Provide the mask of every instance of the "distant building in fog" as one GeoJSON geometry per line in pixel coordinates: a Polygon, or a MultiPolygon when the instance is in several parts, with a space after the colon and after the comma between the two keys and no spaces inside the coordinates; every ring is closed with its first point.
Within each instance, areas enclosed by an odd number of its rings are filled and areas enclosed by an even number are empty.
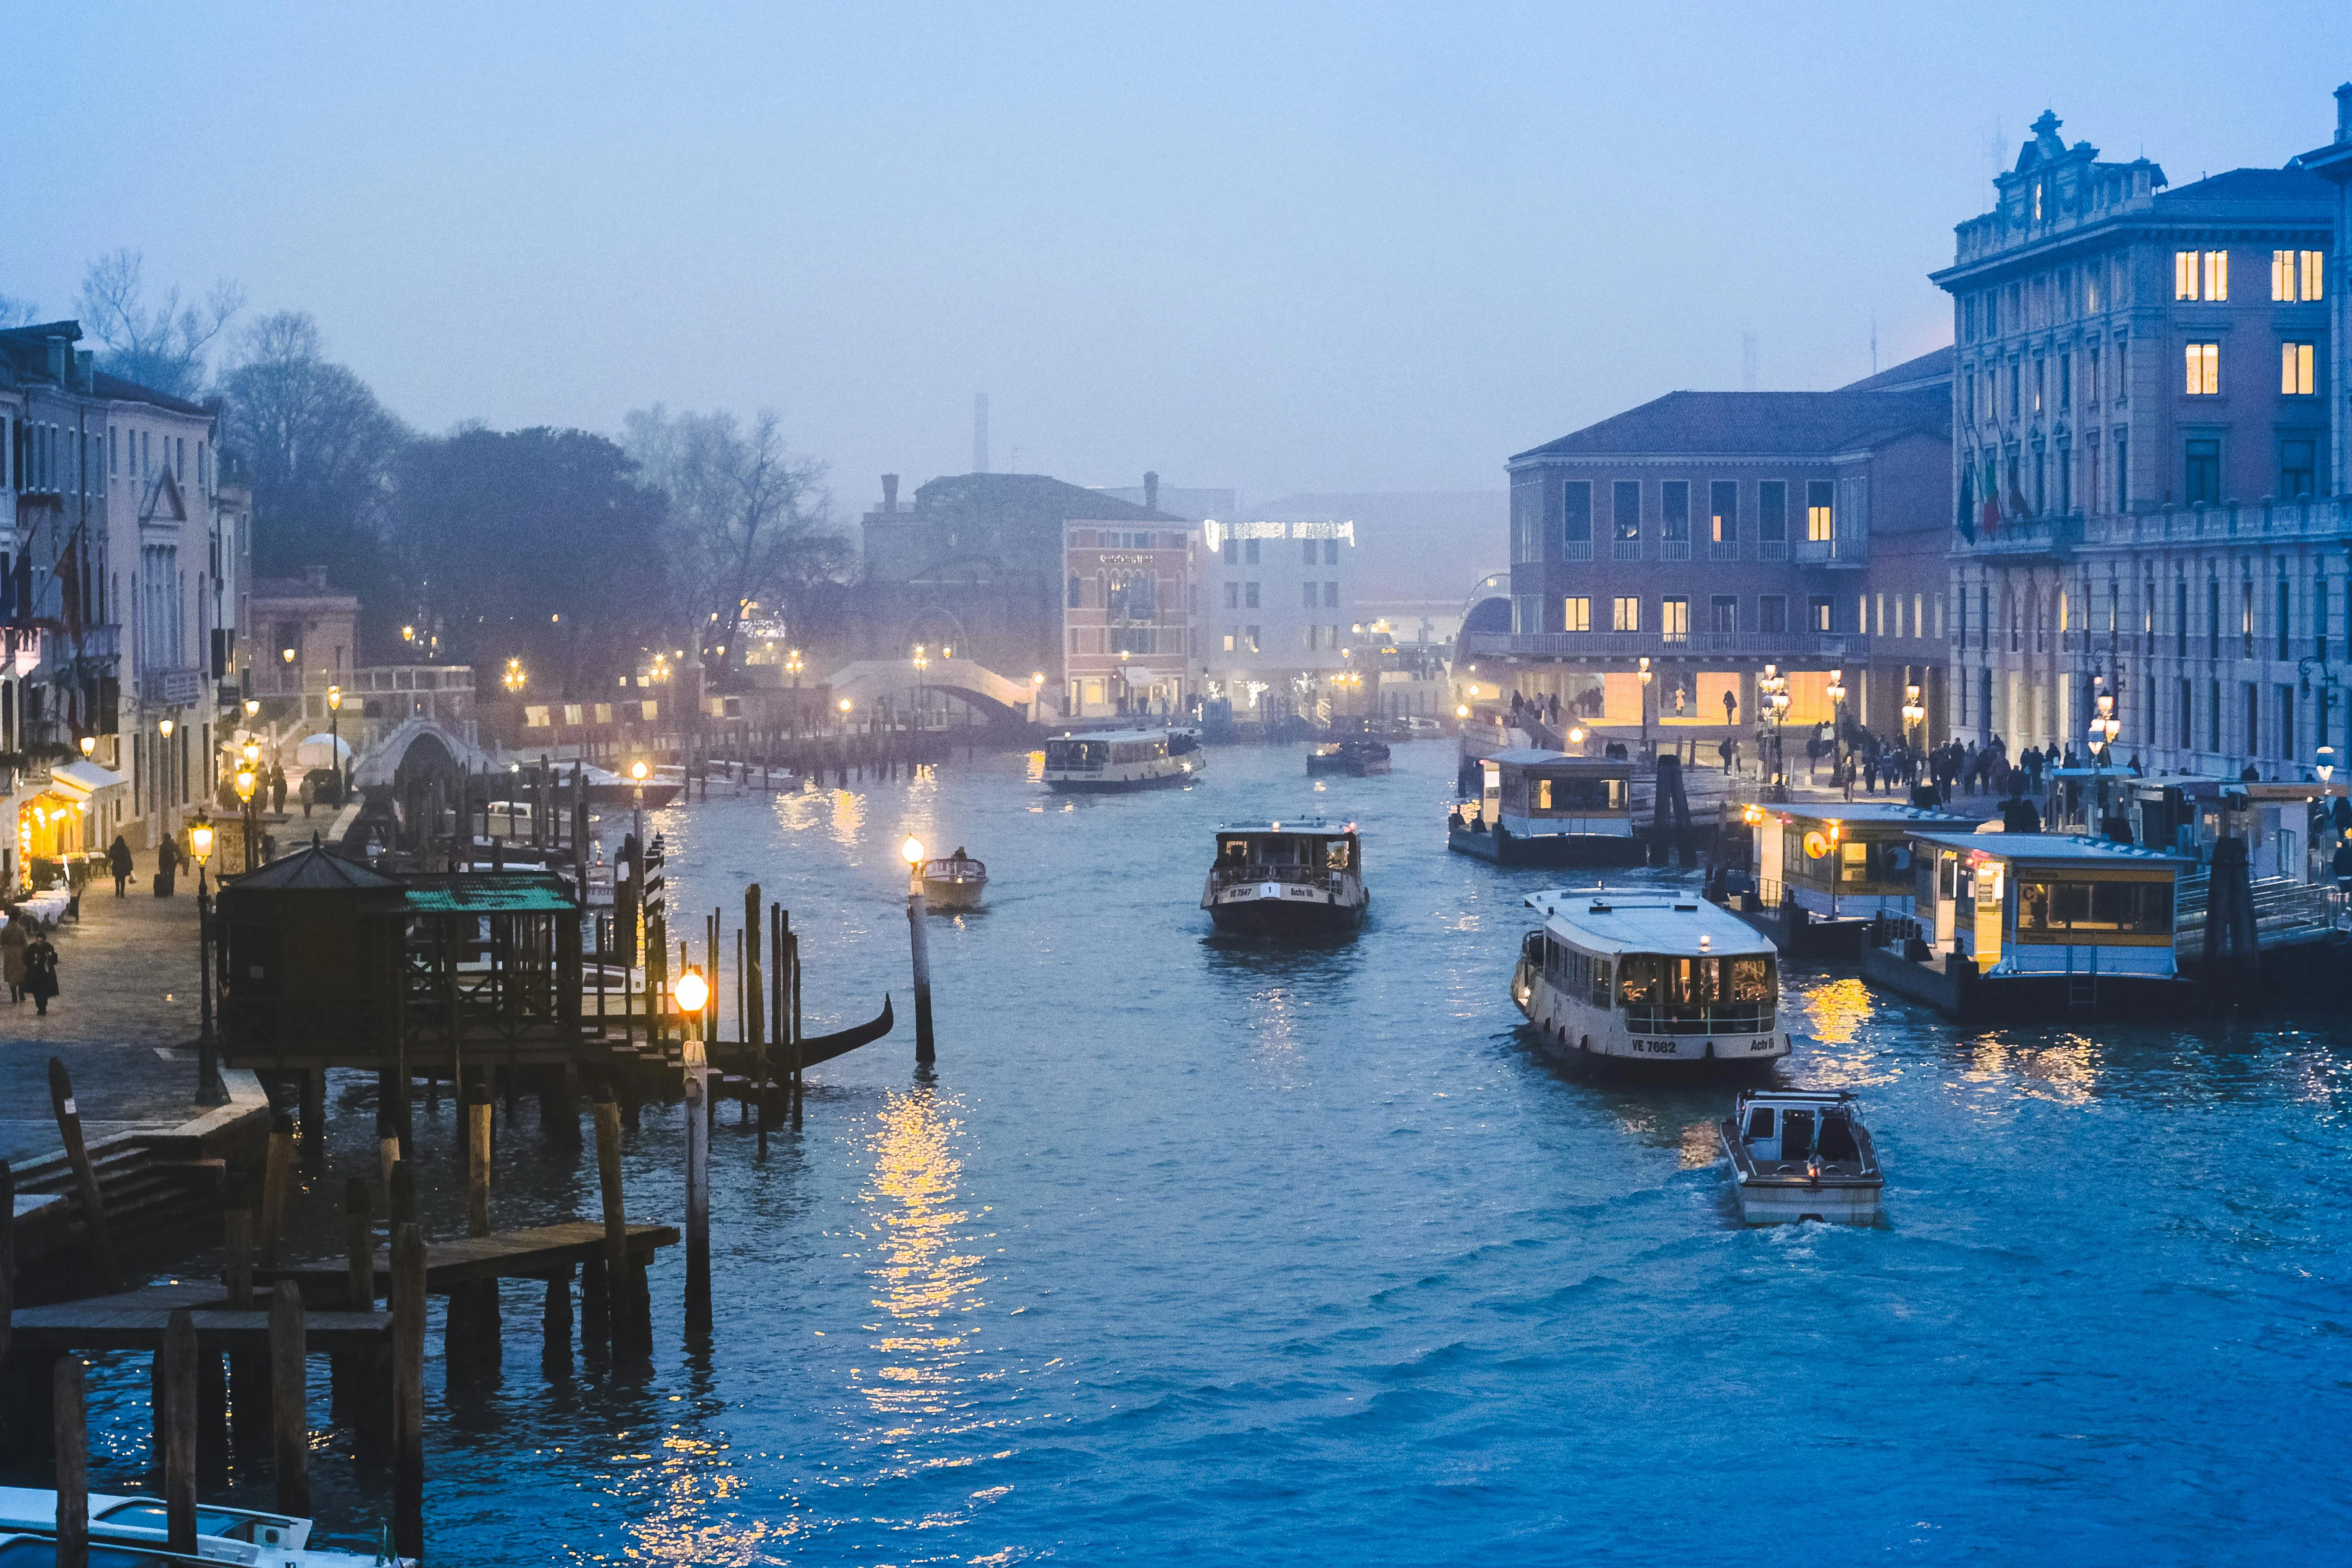
{"type": "Polygon", "coordinates": [[[1351,667],[1356,529],[1352,520],[1253,518],[1203,523],[1202,605],[1200,615],[1206,695],[1227,698],[1237,721],[1275,720],[1295,714],[1310,717],[1339,690],[1335,679],[1351,667]]]}
{"type": "Polygon", "coordinates": [[[1150,528],[1080,521],[1066,526],[1062,713],[1068,718],[1098,718],[1119,714],[1157,717],[1180,715],[1195,691],[1194,613],[1200,599],[1194,574],[1192,530],[1181,526],[1150,528]]]}
{"type": "Polygon", "coordinates": [[[898,500],[897,475],[883,476],[884,499],[862,519],[863,570],[850,595],[843,652],[849,659],[905,658],[916,643],[947,648],[1018,681],[1042,672],[1049,693],[1066,690],[1067,553],[1072,525],[1129,531],[1149,523],[1183,529],[1186,520],[1042,475],[978,473],[935,479],[918,489],[910,504],[898,500]]]}

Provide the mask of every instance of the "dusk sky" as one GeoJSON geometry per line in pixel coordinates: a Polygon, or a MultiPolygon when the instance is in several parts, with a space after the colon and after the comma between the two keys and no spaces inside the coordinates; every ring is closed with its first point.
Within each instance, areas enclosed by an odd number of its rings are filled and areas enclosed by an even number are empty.
{"type": "Polygon", "coordinates": [[[0,241],[0,291],[69,314],[84,261],[118,246],[144,251],[151,283],[241,281],[249,309],[310,310],[339,356],[415,426],[574,424],[614,433],[631,406],[778,408],[795,446],[828,462],[844,512],[867,505],[885,468],[915,483],[970,467],[971,394],[992,395],[993,466],[1119,486],[1155,468],[1169,484],[1281,491],[1499,488],[1506,456],[1669,389],[1738,386],[1743,331],[1756,332],[1762,386],[1817,389],[1869,373],[1874,313],[1882,365],[1948,342],[1948,309],[1926,279],[2043,108],[2109,157],[2154,157],[2177,184],[2236,165],[2276,165],[2333,134],[2332,89],[2352,70],[2352,14],[2336,1],[2261,5],[1640,6],[429,6],[55,7],[10,29],[13,88],[1,106],[13,219],[0,241]]]}

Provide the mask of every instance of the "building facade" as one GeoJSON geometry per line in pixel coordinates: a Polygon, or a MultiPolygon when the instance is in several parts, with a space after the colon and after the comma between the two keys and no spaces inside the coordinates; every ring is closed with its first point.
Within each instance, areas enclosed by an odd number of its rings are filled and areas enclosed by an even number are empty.
{"type": "Polygon", "coordinates": [[[1199,600],[1191,531],[1180,525],[1148,528],[1084,520],[1066,525],[1062,713],[1073,719],[1128,715],[1165,720],[1184,712],[1195,688],[1194,615],[1199,600]]]}
{"type": "Polygon", "coordinates": [[[1320,722],[1350,706],[1349,698],[1357,689],[1377,690],[1378,667],[1355,628],[1357,529],[1353,521],[1336,518],[1258,518],[1244,521],[1207,521],[1200,531],[1204,561],[1202,615],[1204,695],[1231,700],[1234,720],[1248,724],[1300,716],[1320,722]],[[1358,642],[1368,651],[1360,660],[1358,642]]]}
{"type": "Polygon", "coordinates": [[[1456,686],[1476,700],[1519,696],[1559,702],[1563,725],[1709,741],[1751,734],[1759,713],[1758,681],[1769,664],[1788,679],[1786,725],[1830,722],[1843,689],[1845,717],[1892,742],[1903,738],[1906,688],[1919,686],[1931,729],[1945,700],[1946,585],[1942,552],[1949,519],[1950,360],[1945,350],[1831,393],[1675,393],[1512,458],[1508,630],[1466,622],[1456,663],[1456,686]]]}
{"type": "Polygon", "coordinates": [[[1955,264],[1933,277],[1953,298],[1957,356],[1952,456],[1956,501],[1950,564],[1953,734],[2086,753],[2089,722],[2109,705],[2122,725],[2115,751],[2149,766],[2295,778],[2323,746],[2345,747],[2344,670],[2352,630],[2352,529],[2341,499],[2327,393],[2338,357],[2328,329],[2336,193],[2309,168],[2236,169],[2175,189],[2151,161],[2103,162],[2087,142],[2067,146],[2045,112],[2011,170],[1998,177],[1996,207],[1958,226],[1955,264]]]}

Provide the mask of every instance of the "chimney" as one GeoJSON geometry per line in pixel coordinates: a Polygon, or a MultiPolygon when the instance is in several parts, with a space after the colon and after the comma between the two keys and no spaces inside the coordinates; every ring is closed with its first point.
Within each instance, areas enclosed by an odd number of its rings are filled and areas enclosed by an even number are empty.
{"type": "Polygon", "coordinates": [[[1143,475],[1143,504],[1147,510],[1158,510],[1159,478],[1157,472],[1148,471],[1143,475]]]}
{"type": "Polygon", "coordinates": [[[2352,81],[2339,86],[2335,91],[2338,112],[2336,140],[2338,143],[2352,142],[2352,81]]]}
{"type": "Polygon", "coordinates": [[[94,390],[94,351],[77,351],[75,354],[76,386],[87,394],[94,390]]]}
{"type": "Polygon", "coordinates": [[[69,340],[62,334],[51,334],[47,339],[48,376],[61,386],[68,384],[68,369],[69,358],[69,340]]]}
{"type": "Polygon", "coordinates": [[[895,513],[898,506],[897,500],[899,476],[894,473],[885,473],[881,478],[883,491],[883,500],[882,510],[886,513],[895,513]]]}

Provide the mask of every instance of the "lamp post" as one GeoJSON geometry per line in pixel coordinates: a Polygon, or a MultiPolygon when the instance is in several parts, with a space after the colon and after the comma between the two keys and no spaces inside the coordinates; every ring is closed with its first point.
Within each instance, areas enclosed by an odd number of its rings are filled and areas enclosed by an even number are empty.
{"type": "Polygon", "coordinates": [[[685,1035],[682,1047],[687,1142],[687,1310],[690,1327],[708,1328],[709,1318],[709,1142],[710,1122],[709,1074],[704,1010],[709,995],[708,984],[697,966],[686,964],[672,985],[685,1035]]]}
{"type": "Polygon", "coordinates": [[[1642,748],[1645,755],[1650,752],[1649,731],[1649,700],[1648,694],[1654,677],[1650,658],[1643,657],[1639,659],[1638,673],[1642,748]]]}
{"type": "Polygon", "coordinates": [[[205,870],[216,836],[207,815],[200,812],[190,830],[190,848],[199,868],[200,1029],[198,1043],[198,1079],[195,1100],[200,1107],[214,1107],[227,1103],[229,1098],[221,1074],[215,1026],[209,942],[210,898],[205,870]]]}
{"type": "Polygon", "coordinates": [[[929,662],[926,645],[916,644],[912,659],[916,681],[913,727],[919,731],[921,727],[925,696],[924,680],[929,662]]]}
{"type": "Polygon", "coordinates": [[[919,837],[908,836],[901,845],[901,854],[910,867],[908,901],[916,1009],[918,1066],[929,1064],[935,1060],[926,929],[927,908],[922,888],[921,871],[926,847],[919,837]]]}
{"type": "Polygon", "coordinates": [[[1033,693],[1033,702],[1032,723],[1042,724],[1042,690],[1045,677],[1043,671],[1033,671],[1032,677],[1033,693]]]}
{"type": "Polygon", "coordinates": [[[339,735],[339,710],[342,701],[342,692],[340,685],[329,685],[327,695],[327,704],[330,710],[331,728],[331,761],[337,776],[335,805],[339,810],[344,805],[347,789],[341,762],[339,735]]]}
{"type": "Polygon", "coordinates": [[[252,803],[257,783],[256,773],[249,764],[239,768],[235,776],[235,788],[242,805],[241,821],[243,828],[245,870],[249,872],[256,868],[256,816],[252,803]]]}
{"type": "Polygon", "coordinates": [[[1843,705],[1847,693],[1843,684],[1843,668],[1832,668],[1826,693],[1832,704],[1832,784],[1844,782],[1843,705]]]}

